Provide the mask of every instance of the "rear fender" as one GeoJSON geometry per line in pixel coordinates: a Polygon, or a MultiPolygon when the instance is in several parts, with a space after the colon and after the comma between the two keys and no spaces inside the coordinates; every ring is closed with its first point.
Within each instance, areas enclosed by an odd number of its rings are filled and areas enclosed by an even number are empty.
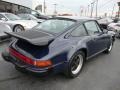
{"type": "Polygon", "coordinates": [[[68,61],[69,61],[73,55],[77,52],[81,50],[82,51],[84,52],[86,57],[87,57],[87,50],[86,45],[81,45],[81,47],[77,48],[79,47],[74,46],[73,45],[68,53],[67,60],[68,61]]]}

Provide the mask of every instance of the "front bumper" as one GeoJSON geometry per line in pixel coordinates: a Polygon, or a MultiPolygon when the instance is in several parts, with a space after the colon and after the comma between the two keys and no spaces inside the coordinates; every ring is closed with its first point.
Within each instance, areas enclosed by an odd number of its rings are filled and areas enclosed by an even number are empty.
{"type": "Polygon", "coordinates": [[[118,38],[120,38],[120,31],[116,30],[115,32],[115,36],[118,38]]]}
{"type": "Polygon", "coordinates": [[[27,71],[25,72],[29,72],[39,74],[44,74],[44,75],[48,74],[52,74],[53,73],[53,69],[48,67],[49,68],[39,68],[32,65],[27,64],[20,60],[12,56],[6,51],[2,53],[2,56],[5,61],[13,63],[13,64],[19,68],[22,68],[20,69],[27,71]]]}
{"type": "Polygon", "coordinates": [[[115,37],[120,38],[120,30],[116,28],[111,27],[107,27],[109,28],[107,29],[115,32],[115,37]]]}

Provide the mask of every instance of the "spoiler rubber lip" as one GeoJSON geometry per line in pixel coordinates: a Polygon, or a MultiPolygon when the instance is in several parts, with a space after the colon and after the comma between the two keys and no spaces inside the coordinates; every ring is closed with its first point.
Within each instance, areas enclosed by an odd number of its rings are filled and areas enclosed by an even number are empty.
{"type": "Polygon", "coordinates": [[[43,45],[47,45],[52,41],[54,40],[54,36],[48,36],[40,38],[30,39],[27,38],[16,34],[14,32],[10,33],[12,32],[5,32],[6,34],[12,37],[16,37],[15,38],[23,40],[28,42],[34,45],[43,46],[43,45]]]}

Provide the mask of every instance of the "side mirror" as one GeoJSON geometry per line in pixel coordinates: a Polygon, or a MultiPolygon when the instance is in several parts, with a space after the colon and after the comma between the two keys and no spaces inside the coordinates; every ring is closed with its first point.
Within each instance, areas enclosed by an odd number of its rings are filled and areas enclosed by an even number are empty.
{"type": "Polygon", "coordinates": [[[100,27],[103,29],[107,29],[107,25],[103,24],[100,24],[100,27]]]}
{"type": "Polygon", "coordinates": [[[108,30],[106,29],[102,29],[103,34],[104,33],[108,33],[108,30]]]}
{"type": "Polygon", "coordinates": [[[116,19],[112,22],[117,23],[118,21],[118,19],[116,19]]]}
{"type": "Polygon", "coordinates": [[[2,21],[8,21],[4,18],[1,18],[2,21]]]}

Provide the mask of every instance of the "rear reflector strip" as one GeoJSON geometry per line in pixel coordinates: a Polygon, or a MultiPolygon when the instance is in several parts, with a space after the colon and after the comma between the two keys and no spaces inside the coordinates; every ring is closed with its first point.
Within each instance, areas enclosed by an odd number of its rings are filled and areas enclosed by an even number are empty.
{"type": "Polygon", "coordinates": [[[32,59],[21,54],[15,50],[11,48],[9,48],[9,50],[10,54],[14,56],[24,62],[28,64],[34,65],[34,61],[32,59]]]}

